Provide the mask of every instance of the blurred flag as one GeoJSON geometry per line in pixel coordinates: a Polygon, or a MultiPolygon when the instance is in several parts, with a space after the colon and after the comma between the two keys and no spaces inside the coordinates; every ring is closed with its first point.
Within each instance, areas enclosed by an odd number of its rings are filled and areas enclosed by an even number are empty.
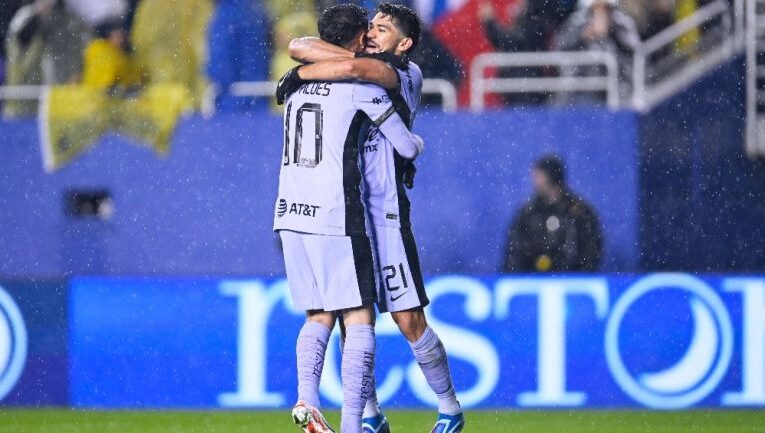
{"type": "Polygon", "coordinates": [[[461,8],[471,0],[414,0],[415,6],[422,20],[426,23],[431,24],[436,21],[449,12],[461,9],[461,8]]]}
{"type": "Polygon", "coordinates": [[[47,172],[52,172],[72,161],[88,150],[106,133],[113,132],[135,139],[153,149],[160,155],[168,152],[170,139],[177,123],[182,115],[191,111],[193,107],[193,99],[185,86],[171,83],[163,83],[149,86],[139,93],[115,96],[96,88],[78,85],[48,87],[41,99],[38,120],[38,126],[44,167],[47,172]]]}

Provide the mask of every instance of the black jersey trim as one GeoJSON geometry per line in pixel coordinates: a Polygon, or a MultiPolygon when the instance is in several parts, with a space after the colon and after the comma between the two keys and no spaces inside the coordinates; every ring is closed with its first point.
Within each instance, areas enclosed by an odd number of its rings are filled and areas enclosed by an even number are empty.
{"type": "Polygon", "coordinates": [[[401,227],[400,232],[406,257],[420,303],[421,308],[429,305],[429,300],[426,293],[418,254],[416,244],[411,227],[401,227]]]}
{"type": "Polygon", "coordinates": [[[388,95],[392,102],[392,108],[397,112],[404,122],[407,128],[411,129],[413,122],[411,111],[399,88],[399,91],[393,90],[387,90],[388,95]]]}
{"type": "Polygon", "coordinates": [[[399,215],[399,222],[401,227],[409,227],[411,224],[410,218],[411,210],[411,204],[406,192],[406,189],[403,183],[404,173],[405,169],[408,164],[412,164],[412,161],[406,159],[399,155],[397,151],[394,148],[393,154],[397,196],[399,215]]]}
{"type": "MultiPolygon", "coordinates": [[[[395,175],[399,213],[399,220],[401,227],[408,227],[411,225],[410,218],[410,213],[411,205],[406,192],[403,181],[405,165],[413,163],[411,161],[404,158],[393,148],[395,175]]],[[[394,107],[408,128],[411,129],[413,122],[411,111],[403,96],[400,91],[394,92],[388,92],[394,107]]]]}
{"type": "Polygon", "coordinates": [[[345,140],[343,154],[343,185],[345,209],[345,231],[347,236],[356,235],[366,235],[365,214],[365,210],[361,193],[361,185],[362,177],[359,165],[359,145],[361,129],[365,121],[369,118],[364,112],[359,110],[356,113],[349,127],[348,133],[345,140]]]}
{"type": "Polygon", "coordinates": [[[370,305],[377,302],[377,291],[375,270],[372,246],[369,237],[365,236],[350,236],[356,275],[362,306],[370,305]]]}

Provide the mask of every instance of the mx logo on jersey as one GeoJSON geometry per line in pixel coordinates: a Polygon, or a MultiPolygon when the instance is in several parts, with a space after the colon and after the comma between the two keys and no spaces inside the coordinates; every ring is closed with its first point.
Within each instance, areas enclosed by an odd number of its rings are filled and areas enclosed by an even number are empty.
{"type": "Polygon", "coordinates": [[[718,386],[730,364],[734,344],[733,329],[727,309],[718,295],[705,282],[690,275],[676,274],[659,274],[641,279],[627,290],[616,302],[608,320],[605,337],[605,349],[606,359],[614,378],[624,391],[637,401],[649,407],[664,409],[675,409],[690,406],[704,399],[718,386]],[[651,332],[657,316],[665,319],[664,332],[651,332]],[[658,347],[667,353],[651,358],[642,357],[640,353],[655,353],[658,347]]]}
{"type": "Polygon", "coordinates": [[[9,294],[0,285],[0,401],[9,394],[20,378],[26,360],[28,340],[24,320],[18,307],[9,294]]]}

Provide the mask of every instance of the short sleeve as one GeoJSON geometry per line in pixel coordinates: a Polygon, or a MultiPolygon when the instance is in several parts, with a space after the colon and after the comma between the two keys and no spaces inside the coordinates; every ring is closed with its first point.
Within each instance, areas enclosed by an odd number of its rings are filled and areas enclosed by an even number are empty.
{"type": "Polygon", "coordinates": [[[356,84],[353,90],[353,103],[356,108],[366,113],[376,126],[378,126],[385,122],[391,115],[395,113],[395,109],[390,98],[384,89],[376,85],[356,84]]]}
{"type": "Polygon", "coordinates": [[[398,70],[400,91],[404,97],[412,113],[416,112],[419,107],[423,80],[420,68],[414,63],[410,61],[408,70],[398,70]]]}

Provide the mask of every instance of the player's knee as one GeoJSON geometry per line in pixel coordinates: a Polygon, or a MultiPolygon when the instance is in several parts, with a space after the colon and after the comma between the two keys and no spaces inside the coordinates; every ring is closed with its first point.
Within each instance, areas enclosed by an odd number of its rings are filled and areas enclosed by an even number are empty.
{"type": "Polygon", "coordinates": [[[398,312],[392,314],[394,322],[396,323],[402,333],[409,342],[416,342],[423,334],[427,326],[427,322],[424,313],[421,308],[413,310],[398,312]]]}
{"type": "Polygon", "coordinates": [[[342,319],[345,326],[364,325],[374,325],[375,321],[375,316],[373,307],[361,307],[344,311],[342,319]]]}
{"type": "Polygon", "coordinates": [[[334,313],[328,312],[308,312],[307,317],[307,321],[324,325],[330,329],[334,328],[336,317],[334,313]]]}

